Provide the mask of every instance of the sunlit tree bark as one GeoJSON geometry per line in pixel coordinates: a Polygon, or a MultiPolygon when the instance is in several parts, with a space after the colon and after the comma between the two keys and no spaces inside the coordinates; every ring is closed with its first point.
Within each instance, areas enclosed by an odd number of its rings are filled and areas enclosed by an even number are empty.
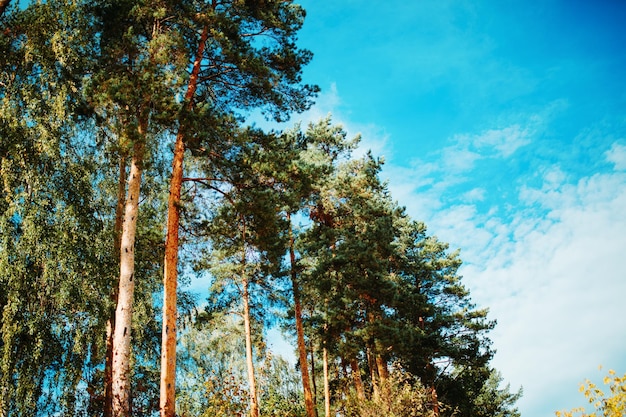
{"type": "MultiPolygon", "coordinates": [[[[113,340],[115,325],[115,316],[116,312],[118,288],[114,287],[111,296],[113,306],[106,327],[106,347],[104,377],[105,387],[103,412],[105,417],[111,417],[113,414],[113,399],[112,386],[113,378],[112,374],[113,360],[113,340]]],[[[117,201],[115,213],[114,234],[114,255],[119,265],[120,256],[121,238],[123,230],[123,226],[126,189],[126,156],[123,152],[119,158],[119,171],[117,197],[117,201]]]]}
{"type": "Polygon", "coordinates": [[[304,395],[305,407],[308,417],[315,417],[315,405],[311,388],[311,380],[309,375],[306,345],[304,335],[304,328],[302,316],[302,308],[301,304],[299,284],[297,280],[296,263],[296,259],[294,245],[294,239],[290,213],[287,216],[289,231],[289,244],[290,270],[293,294],[294,302],[294,312],[296,328],[297,344],[304,395]]]}
{"type": "Polygon", "coordinates": [[[330,417],[331,415],[330,387],[329,369],[328,350],[324,345],[323,350],[323,368],[324,390],[324,401],[325,417],[330,417]]]}
{"type": "MultiPolygon", "coordinates": [[[[163,321],[161,358],[160,407],[161,417],[174,417],[176,412],[175,401],[176,349],[177,296],[179,231],[181,196],[181,190],[183,179],[183,167],[185,148],[184,140],[185,132],[185,127],[182,123],[176,136],[168,202],[167,223],[167,232],[165,246],[164,277],[163,321]]],[[[205,26],[199,40],[198,47],[187,89],[185,96],[185,104],[190,111],[194,104],[194,98],[198,83],[198,76],[208,34],[208,26],[205,26]]]]}
{"type": "Polygon", "coordinates": [[[248,377],[250,405],[250,413],[251,417],[259,417],[259,408],[254,365],[253,359],[252,340],[252,333],[250,315],[249,279],[248,278],[245,269],[245,250],[244,248],[242,263],[242,292],[243,312],[245,335],[246,363],[248,372],[248,377]]]}
{"type": "Polygon", "coordinates": [[[131,414],[130,392],[130,384],[131,334],[134,292],[135,254],[135,240],[139,207],[140,190],[145,144],[143,140],[147,129],[147,120],[143,119],[140,123],[138,132],[140,139],[135,141],[133,148],[124,213],[124,218],[120,243],[120,275],[113,341],[112,385],[113,413],[114,417],[125,417],[131,414]]]}

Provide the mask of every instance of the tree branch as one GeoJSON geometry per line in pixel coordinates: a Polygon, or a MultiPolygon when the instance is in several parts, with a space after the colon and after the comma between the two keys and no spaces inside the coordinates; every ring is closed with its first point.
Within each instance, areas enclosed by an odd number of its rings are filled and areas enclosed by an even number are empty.
{"type": "Polygon", "coordinates": [[[0,17],[3,15],[6,9],[10,3],[10,0],[0,0],[0,17]]]}

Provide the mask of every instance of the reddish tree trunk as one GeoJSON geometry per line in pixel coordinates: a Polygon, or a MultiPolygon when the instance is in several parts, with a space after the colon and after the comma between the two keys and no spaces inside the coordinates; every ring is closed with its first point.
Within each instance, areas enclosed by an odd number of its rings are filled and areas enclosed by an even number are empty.
{"type": "MultiPolygon", "coordinates": [[[[184,143],[184,121],[182,120],[176,137],[168,203],[168,210],[167,231],[165,247],[163,319],[161,363],[160,398],[160,413],[162,417],[175,417],[175,390],[176,356],[177,284],[177,269],[179,238],[180,206],[180,199],[183,175],[184,143]]],[[[193,101],[196,91],[201,61],[208,34],[208,27],[205,27],[202,33],[185,97],[185,101],[189,108],[193,107],[193,101]]]]}
{"type": "Polygon", "coordinates": [[[294,247],[294,239],[291,227],[290,215],[288,213],[287,218],[289,223],[290,253],[291,278],[293,291],[294,303],[294,310],[297,338],[297,344],[299,356],[305,403],[305,407],[308,417],[316,417],[315,406],[312,393],[308,368],[307,354],[304,336],[304,331],[302,317],[302,310],[300,300],[300,293],[296,273],[296,261],[294,247]]]}
{"type": "Polygon", "coordinates": [[[356,359],[351,359],[350,364],[351,372],[355,387],[357,394],[357,398],[362,401],[366,401],[366,397],[363,383],[358,363],[356,359]]]}
{"type": "Polygon", "coordinates": [[[387,363],[380,354],[375,354],[375,360],[378,373],[379,380],[380,394],[386,400],[388,400],[391,394],[389,389],[388,382],[389,372],[387,367],[387,363]]]}
{"type": "Polygon", "coordinates": [[[438,417],[440,413],[439,412],[439,404],[436,390],[434,384],[431,388],[431,393],[432,403],[433,413],[435,417],[438,417]]]}

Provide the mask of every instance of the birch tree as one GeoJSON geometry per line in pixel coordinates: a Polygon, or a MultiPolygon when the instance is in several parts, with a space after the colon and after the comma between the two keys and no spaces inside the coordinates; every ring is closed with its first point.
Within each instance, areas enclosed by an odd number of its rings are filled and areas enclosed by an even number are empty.
{"type": "Polygon", "coordinates": [[[110,259],[100,256],[105,246],[105,226],[99,217],[92,186],[98,167],[94,152],[85,144],[92,144],[83,132],[90,129],[80,117],[82,79],[74,75],[86,72],[90,64],[85,52],[93,51],[90,22],[86,17],[84,2],[52,1],[6,9],[0,19],[0,67],[0,175],[2,187],[0,211],[0,305],[2,324],[0,331],[0,415],[73,414],[91,399],[78,387],[89,383],[82,371],[92,369],[97,341],[102,304],[100,295],[106,285],[97,272],[110,266],[110,259]]]}
{"type": "MultiPolygon", "coordinates": [[[[127,154],[130,162],[121,230],[119,237],[119,257],[120,271],[112,342],[111,377],[111,386],[110,397],[112,412],[114,416],[130,414],[130,381],[131,337],[135,281],[135,242],[143,171],[147,153],[152,153],[155,146],[154,138],[160,124],[167,129],[169,117],[178,83],[171,70],[176,64],[175,44],[182,39],[168,25],[167,2],[146,5],[121,1],[99,4],[94,8],[102,27],[99,38],[102,55],[99,60],[99,70],[90,79],[89,95],[93,107],[102,120],[109,122],[122,150],[119,156],[121,163],[127,154]]],[[[123,165],[120,170],[120,176],[125,175],[123,165]]]]}

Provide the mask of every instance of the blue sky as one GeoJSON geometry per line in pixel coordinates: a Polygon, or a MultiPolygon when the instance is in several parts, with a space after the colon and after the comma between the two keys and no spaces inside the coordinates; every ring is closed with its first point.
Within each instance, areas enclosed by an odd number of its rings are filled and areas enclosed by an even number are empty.
{"type": "Polygon", "coordinates": [[[497,352],[493,362],[514,389],[523,385],[524,397],[518,402],[523,416],[553,416],[555,411],[584,404],[577,387],[586,377],[599,381],[609,367],[626,374],[626,271],[626,28],[626,3],[619,1],[536,0],[506,1],[389,0],[384,2],[349,0],[323,1],[303,0],[308,15],[298,43],[316,54],[304,74],[305,82],[319,84],[323,90],[314,109],[293,119],[308,122],[331,113],[335,122],[343,124],[350,134],[363,133],[363,146],[386,159],[383,177],[388,179],[393,195],[412,217],[427,222],[430,232],[460,250],[465,263],[461,271],[477,305],[489,308],[498,325],[491,335],[497,352]]]}

